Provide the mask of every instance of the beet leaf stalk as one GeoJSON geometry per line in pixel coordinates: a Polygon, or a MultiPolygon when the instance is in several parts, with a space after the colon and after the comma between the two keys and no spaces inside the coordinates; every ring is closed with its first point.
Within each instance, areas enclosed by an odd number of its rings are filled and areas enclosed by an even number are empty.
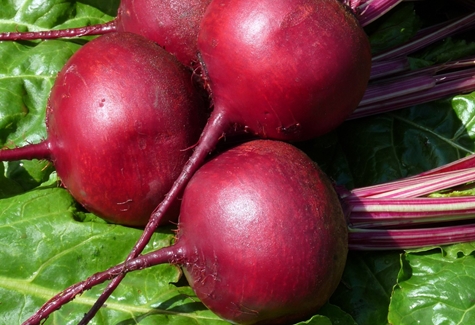
{"type": "Polygon", "coordinates": [[[468,93],[475,90],[475,57],[465,59],[405,73],[396,77],[387,77],[369,84],[364,96],[362,100],[356,109],[348,119],[354,119],[374,115],[391,111],[440,99],[451,95],[455,95],[463,93],[468,93]]]}
{"type": "Polygon", "coordinates": [[[422,247],[438,246],[473,241],[475,240],[475,223],[459,225],[408,229],[367,229],[349,228],[349,249],[364,251],[412,249],[416,249],[422,247]]]}
{"type": "Polygon", "coordinates": [[[475,197],[465,193],[459,194],[453,192],[457,187],[469,184],[475,180],[475,154],[441,167],[410,177],[387,183],[355,189],[349,192],[339,189],[343,205],[349,218],[349,248],[355,250],[374,250],[407,249],[437,245],[444,245],[475,240],[475,197]],[[430,195],[433,193],[445,191],[452,194],[430,195]]]}
{"type": "Polygon", "coordinates": [[[0,33],[0,41],[4,41],[11,40],[9,41],[24,40],[36,40],[40,39],[42,40],[64,38],[68,38],[101,35],[117,31],[117,25],[115,20],[105,23],[92,25],[81,27],[64,29],[52,30],[37,31],[21,32],[4,32],[0,33]]]}
{"type": "Polygon", "coordinates": [[[77,296],[93,287],[112,279],[123,273],[142,269],[156,265],[168,263],[173,260],[178,260],[182,258],[183,250],[179,247],[174,245],[142,255],[136,258],[109,268],[105,271],[94,274],[85,280],[72,285],[50,299],[33,315],[21,324],[24,325],[39,325],[51,315],[55,311],[59,310],[62,306],[71,301],[77,296]]]}
{"type": "Polygon", "coordinates": [[[475,90],[475,56],[410,71],[410,65],[407,56],[437,41],[475,27],[475,12],[461,18],[423,29],[411,40],[395,48],[373,56],[370,81],[363,98],[356,109],[348,119],[353,119],[391,111],[439,99],[451,95],[470,92],[475,90]]]}
{"type": "Polygon", "coordinates": [[[352,9],[356,14],[362,26],[366,26],[378,18],[382,16],[393,8],[404,0],[368,0],[364,1],[360,0],[346,0],[346,2],[352,9]]]}
{"type": "Polygon", "coordinates": [[[436,42],[474,28],[475,26],[475,12],[457,19],[441,23],[425,28],[416,33],[414,37],[408,41],[393,48],[374,55],[372,58],[371,81],[385,76],[396,74],[403,71],[408,71],[410,68],[408,57],[409,55],[430,45],[436,42]]]}

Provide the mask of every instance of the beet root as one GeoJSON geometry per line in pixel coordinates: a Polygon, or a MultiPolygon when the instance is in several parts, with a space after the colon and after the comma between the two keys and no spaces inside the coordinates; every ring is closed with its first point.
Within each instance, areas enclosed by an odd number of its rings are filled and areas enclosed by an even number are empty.
{"type": "MultiPolygon", "coordinates": [[[[193,84],[191,73],[170,54],[154,43],[141,36],[130,33],[111,33],[100,37],[86,44],[71,57],[59,74],[51,91],[46,111],[47,140],[41,143],[21,148],[0,151],[0,160],[10,160],[46,158],[52,161],[63,184],[77,201],[90,211],[111,222],[134,226],[144,226],[155,208],[170,188],[191,153],[188,149],[196,143],[205,121],[206,104],[193,84]]],[[[177,219],[179,202],[175,201],[164,220],[177,219]]]]}
{"type": "MultiPolygon", "coordinates": [[[[209,89],[214,108],[191,157],[165,198],[152,214],[143,234],[128,256],[128,260],[137,256],[145,247],[164,215],[223,135],[245,131],[262,138],[289,141],[300,141],[319,136],[332,130],[345,120],[357,106],[365,91],[370,74],[371,62],[370,44],[364,31],[349,8],[337,0],[259,0],[250,2],[245,0],[213,0],[208,6],[202,20],[198,37],[198,48],[205,85],[209,89]]],[[[123,276],[119,276],[110,283],[88,315],[92,315],[119,284],[123,276]]]]}
{"type": "Polygon", "coordinates": [[[94,275],[84,282],[74,285],[52,299],[24,325],[37,324],[55,310],[81,292],[125,272],[141,269],[163,263],[171,263],[181,267],[190,285],[204,304],[223,319],[240,324],[287,324],[309,318],[327,301],[339,283],[345,266],[348,247],[347,224],[336,193],[326,175],[302,152],[292,145],[280,141],[264,140],[254,140],[230,149],[207,162],[193,177],[184,191],[176,242],[174,245],[138,257],[106,271],[94,275]]]}
{"type": "Polygon", "coordinates": [[[204,165],[193,177],[184,193],[179,226],[178,241],[189,255],[181,263],[184,268],[187,279],[202,302],[209,308],[224,319],[243,324],[285,324],[310,317],[328,300],[339,282],[346,262],[347,242],[347,225],[338,199],[329,180],[308,157],[291,145],[276,141],[260,140],[247,143],[226,152],[204,165]]]}
{"type": "Polygon", "coordinates": [[[370,46],[366,35],[353,13],[338,0],[274,0],[245,1],[215,0],[208,7],[201,24],[198,45],[204,70],[211,90],[215,109],[229,116],[228,120],[261,137],[289,141],[301,141],[327,133],[343,122],[357,106],[365,91],[370,74],[371,58],[370,46]]]}

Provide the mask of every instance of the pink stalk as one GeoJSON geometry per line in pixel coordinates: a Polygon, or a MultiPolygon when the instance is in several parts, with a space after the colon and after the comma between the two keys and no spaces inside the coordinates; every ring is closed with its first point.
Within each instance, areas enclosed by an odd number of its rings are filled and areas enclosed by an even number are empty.
{"type": "Polygon", "coordinates": [[[370,80],[372,80],[391,75],[406,71],[410,68],[408,59],[404,57],[398,58],[379,61],[373,61],[372,64],[371,71],[370,80]]]}
{"type": "Polygon", "coordinates": [[[350,228],[349,237],[349,249],[354,250],[392,250],[411,249],[432,246],[438,246],[464,242],[475,241],[475,223],[464,225],[422,228],[418,229],[358,229],[350,228]]]}
{"type": "Polygon", "coordinates": [[[435,198],[431,197],[411,198],[396,199],[390,198],[376,199],[372,198],[350,199],[344,202],[350,205],[350,225],[354,228],[384,228],[397,226],[398,228],[405,227],[412,227],[417,224],[433,224],[437,222],[443,222],[450,218],[450,221],[458,221],[472,219],[475,217],[475,197],[469,196],[465,197],[451,197],[435,198]]]}
{"type": "Polygon", "coordinates": [[[386,83],[374,84],[370,84],[361,103],[351,115],[349,120],[387,112],[423,103],[432,101],[452,95],[471,92],[475,90],[475,68],[463,71],[459,71],[433,76],[431,81],[430,77],[418,76],[413,76],[406,79],[401,79],[386,83]]]}
{"type": "Polygon", "coordinates": [[[350,249],[357,250],[373,250],[406,249],[436,245],[444,245],[475,240],[475,223],[466,223],[475,218],[475,196],[461,196],[427,197],[431,193],[450,189],[456,186],[475,181],[475,154],[450,164],[414,176],[383,184],[365,187],[347,191],[339,190],[343,206],[348,214],[350,231],[349,238],[350,249]]]}
{"type": "Polygon", "coordinates": [[[475,154],[473,154],[466,157],[457,160],[453,162],[430,170],[425,172],[423,172],[417,175],[413,176],[415,178],[423,176],[434,175],[435,175],[451,171],[456,171],[470,168],[475,167],[475,154]]]}
{"type": "Polygon", "coordinates": [[[475,180],[475,168],[467,168],[462,170],[441,172],[436,174],[429,174],[416,177],[410,177],[382,184],[364,187],[355,189],[343,195],[346,198],[396,198],[394,199],[416,197],[426,195],[475,180]]]}
{"type": "Polygon", "coordinates": [[[6,32],[0,33],[0,40],[13,40],[11,41],[20,40],[36,40],[40,39],[44,40],[48,39],[69,38],[76,37],[89,36],[100,35],[117,31],[117,25],[115,20],[106,23],[74,28],[55,30],[38,31],[26,32],[6,32]]]}
{"type": "Polygon", "coordinates": [[[409,64],[406,56],[411,53],[441,39],[467,29],[475,27],[475,12],[460,19],[422,30],[413,40],[392,50],[374,56],[370,82],[364,97],[357,108],[348,119],[353,119],[391,111],[431,101],[451,95],[475,91],[475,58],[469,58],[437,65],[409,72],[409,64]]]}
{"type": "MultiPolygon", "coordinates": [[[[352,9],[356,12],[361,25],[366,26],[392,9],[398,4],[404,0],[368,0],[361,4],[358,4],[358,6],[352,5],[352,9]]],[[[362,1],[357,2],[353,1],[353,3],[358,3],[362,1]]]]}

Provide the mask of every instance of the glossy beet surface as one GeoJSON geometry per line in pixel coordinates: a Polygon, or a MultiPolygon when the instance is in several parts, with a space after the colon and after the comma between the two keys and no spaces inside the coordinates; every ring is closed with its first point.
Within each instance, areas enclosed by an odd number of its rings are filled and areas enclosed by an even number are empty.
{"type": "Polygon", "coordinates": [[[201,24],[198,46],[211,90],[216,110],[223,112],[229,120],[262,137],[285,140],[304,140],[324,134],[333,129],[345,120],[357,106],[365,91],[370,73],[371,59],[370,46],[366,35],[351,11],[338,0],[260,0],[256,1],[236,0],[213,0],[208,7],[201,24]]]}
{"type": "MultiPolygon", "coordinates": [[[[365,90],[370,73],[371,57],[368,39],[350,10],[337,0],[259,0],[255,1],[235,0],[213,0],[205,12],[198,41],[205,84],[210,90],[214,108],[194,152],[170,191],[152,216],[153,222],[147,226],[142,239],[150,237],[170,205],[184,188],[189,180],[224,135],[243,130],[261,137],[289,141],[305,140],[329,132],[342,122],[355,109],[365,90]]],[[[143,249],[144,240],[140,240],[132,255],[143,249]]]]}
{"type": "Polygon", "coordinates": [[[330,182],[322,172],[308,157],[291,145],[282,142],[267,140],[258,140],[241,145],[222,154],[207,163],[195,174],[185,190],[179,224],[178,245],[184,249],[185,260],[177,261],[183,265],[187,279],[204,304],[224,319],[245,324],[287,324],[310,317],[327,301],[339,282],[346,262],[347,246],[347,227],[339,201],[330,182]]]}
{"type": "MultiPolygon", "coordinates": [[[[191,72],[177,61],[173,56],[154,43],[141,36],[130,33],[113,33],[101,36],[83,46],[71,57],[57,77],[49,98],[46,115],[47,139],[39,144],[13,149],[0,151],[0,160],[39,159],[46,158],[52,161],[63,184],[84,207],[111,222],[133,226],[145,226],[151,213],[168,191],[191,153],[188,149],[196,143],[205,121],[205,103],[193,85],[191,72]]],[[[163,222],[178,218],[178,201],[174,201],[163,222]]]]}
{"type": "MultiPolygon", "coordinates": [[[[208,6],[202,20],[198,37],[198,47],[202,74],[214,105],[213,111],[189,160],[164,199],[153,213],[142,235],[128,256],[128,260],[135,258],[141,253],[172,204],[178,198],[190,179],[225,135],[244,131],[262,138],[289,141],[300,141],[319,136],[335,128],[346,119],[357,106],[365,91],[370,74],[371,58],[370,45],[365,33],[348,7],[337,0],[213,0],[208,6]]],[[[122,280],[123,275],[116,278],[110,284],[93,311],[98,307],[122,280]]]]}
{"type": "MultiPolygon", "coordinates": [[[[51,93],[47,109],[48,137],[55,167],[63,183],[75,198],[89,210],[112,222],[140,227],[146,224],[151,213],[167,192],[191,153],[189,149],[197,140],[204,120],[201,114],[205,111],[203,103],[192,83],[191,75],[174,57],[152,42],[131,33],[116,33],[105,35],[85,45],[69,61],[58,76],[51,93]]],[[[164,222],[171,216],[177,217],[176,203],[175,208],[171,210],[164,222]]]]}

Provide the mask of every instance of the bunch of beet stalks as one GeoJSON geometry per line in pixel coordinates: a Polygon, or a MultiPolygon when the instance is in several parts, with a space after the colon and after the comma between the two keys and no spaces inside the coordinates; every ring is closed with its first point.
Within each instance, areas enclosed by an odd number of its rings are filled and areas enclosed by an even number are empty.
{"type": "Polygon", "coordinates": [[[75,52],[58,75],[46,106],[47,139],[39,143],[0,151],[0,160],[45,159],[52,161],[63,185],[80,204],[106,220],[123,225],[144,227],[144,232],[124,263],[94,275],[55,296],[23,324],[38,324],[81,292],[108,280],[112,281],[80,323],[88,323],[128,272],[168,262],[181,268],[193,291],[208,308],[227,321],[240,324],[288,324],[309,318],[327,301],[341,280],[348,249],[400,249],[475,240],[475,225],[467,223],[475,214],[475,201],[470,197],[433,198],[429,194],[471,182],[475,173],[473,156],[397,182],[346,191],[335,186],[312,160],[290,143],[312,139],[331,131],[345,121],[475,90],[474,57],[411,71],[406,56],[441,39],[475,27],[475,12],[421,32],[404,45],[372,57],[369,42],[363,28],[402,1],[390,0],[356,1],[322,0],[185,0],[178,9],[168,1],[142,1],[122,0],[116,18],[107,24],[64,30],[0,34],[0,40],[21,40],[100,35],[75,52]],[[158,225],[179,222],[175,244],[141,256],[158,225]],[[446,221],[463,221],[463,225],[437,226],[446,221]],[[237,139],[224,145],[222,139],[237,139]]]}

